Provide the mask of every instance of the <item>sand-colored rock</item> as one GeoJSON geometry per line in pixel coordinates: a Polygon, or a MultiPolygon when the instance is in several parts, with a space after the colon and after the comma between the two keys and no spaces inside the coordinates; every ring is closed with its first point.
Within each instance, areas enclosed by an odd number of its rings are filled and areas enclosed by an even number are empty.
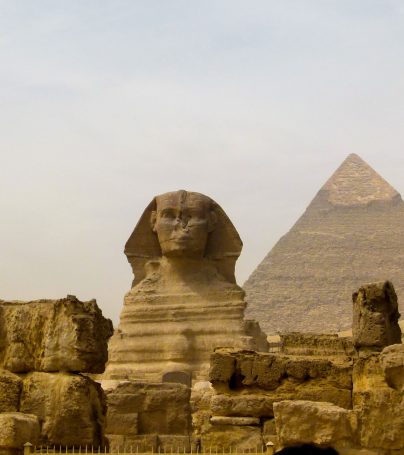
{"type": "Polygon", "coordinates": [[[256,417],[234,417],[216,416],[212,416],[210,419],[210,423],[213,425],[225,425],[248,426],[255,426],[260,425],[260,419],[256,417]]]}
{"type": "Polygon", "coordinates": [[[386,346],[397,343],[401,343],[401,330],[398,324],[398,320],[400,316],[398,309],[397,295],[391,282],[385,281],[361,286],[359,290],[353,294],[353,323],[352,328],[354,345],[357,349],[364,348],[373,348],[381,350],[386,346]]]}
{"type": "Polygon", "coordinates": [[[404,450],[404,395],[402,391],[392,388],[385,380],[382,364],[381,355],[378,353],[370,353],[357,359],[354,365],[353,374],[353,398],[354,410],[358,416],[359,422],[359,439],[360,445],[369,449],[386,450],[404,450]]]}
{"type": "Polygon", "coordinates": [[[290,355],[310,356],[333,357],[339,356],[346,357],[351,357],[354,353],[353,345],[351,336],[340,337],[336,334],[318,334],[295,332],[285,333],[280,335],[279,340],[280,349],[282,353],[290,355]]]}
{"type": "Polygon", "coordinates": [[[380,362],[381,366],[384,376],[385,380],[389,386],[399,391],[404,389],[404,344],[395,344],[384,348],[380,355],[380,362]]]}
{"type": "Polygon", "coordinates": [[[18,376],[5,370],[0,370],[0,413],[17,412],[19,409],[19,402],[21,393],[22,385],[22,379],[18,376]]]}
{"type": "Polygon", "coordinates": [[[102,385],[105,389],[108,404],[107,419],[108,423],[106,433],[107,437],[116,441],[123,438],[134,440],[134,436],[146,434],[169,435],[189,435],[191,428],[190,389],[183,384],[165,383],[146,383],[131,381],[103,381],[102,385]]]}
{"type": "Polygon", "coordinates": [[[64,373],[51,373],[35,372],[29,374],[24,378],[20,409],[23,412],[36,415],[41,423],[41,429],[40,440],[41,444],[68,446],[75,445],[84,445],[104,446],[103,431],[106,408],[105,399],[100,385],[89,378],[80,375],[64,373]]]}
{"type": "Polygon", "coordinates": [[[0,366],[15,373],[24,373],[32,371],[44,371],[48,372],[65,371],[100,373],[104,371],[107,358],[107,342],[112,333],[112,324],[110,320],[104,318],[95,301],[82,302],[72,295],[64,299],[52,300],[40,300],[28,302],[12,301],[0,301],[0,366]]]}
{"type": "Polygon", "coordinates": [[[255,386],[269,390],[276,389],[285,378],[291,377],[302,382],[306,379],[325,378],[332,376],[334,381],[342,387],[351,388],[351,362],[335,363],[326,358],[318,357],[291,356],[280,354],[263,353],[227,348],[217,348],[211,357],[210,381],[214,383],[219,382],[228,383],[231,389],[243,386],[255,386]]]}
{"type": "Polygon", "coordinates": [[[201,442],[202,450],[206,452],[212,451],[215,452],[230,451],[230,447],[233,452],[240,452],[249,451],[257,453],[258,451],[262,452],[263,441],[260,428],[256,426],[231,426],[231,430],[229,432],[229,426],[225,425],[213,425],[212,428],[201,436],[201,442]]]}
{"type": "MultiPolygon", "coordinates": [[[[244,285],[248,303],[246,315],[259,321],[262,328],[269,334],[294,331],[324,333],[350,329],[352,322],[351,293],[362,284],[389,279],[394,283],[399,296],[404,294],[404,242],[402,234],[404,230],[404,203],[398,193],[368,165],[356,155],[352,154],[347,157],[340,167],[322,188],[296,223],[278,242],[254,271],[244,285]]],[[[401,302],[401,312],[404,313],[404,298],[401,302]]]]}
{"type": "Polygon", "coordinates": [[[208,197],[195,192],[177,191],[155,197],[146,209],[125,246],[125,253],[132,267],[135,277],[130,291],[126,294],[118,328],[109,345],[110,358],[105,375],[108,379],[138,379],[159,382],[165,373],[178,371],[192,373],[194,381],[206,379],[209,367],[209,356],[215,346],[234,346],[258,350],[267,350],[266,338],[256,322],[244,320],[245,303],[243,290],[235,283],[234,268],[242,247],[242,243],[232,223],[218,204],[208,197]]]}
{"type": "Polygon", "coordinates": [[[132,450],[132,453],[140,453],[144,452],[149,453],[157,453],[159,445],[158,434],[148,434],[146,435],[129,436],[119,435],[109,435],[108,438],[110,448],[110,452],[116,453],[120,452],[124,452],[127,450],[132,450]]]}
{"type": "Polygon", "coordinates": [[[37,444],[39,440],[39,436],[40,428],[38,418],[34,415],[17,412],[12,412],[8,413],[0,413],[0,451],[3,453],[13,453],[14,450],[17,454],[23,447],[26,442],[30,442],[33,444],[37,444]]]}
{"type": "Polygon", "coordinates": [[[307,443],[312,443],[325,446],[351,446],[357,426],[356,417],[353,411],[338,407],[330,403],[323,402],[301,401],[282,401],[274,404],[274,409],[276,432],[281,446],[286,446],[307,443]]]}
{"type": "Polygon", "coordinates": [[[210,377],[215,393],[211,398],[210,405],[211,416],[269,418],[273,417],[273,407],[276,402],[287,400],[310,400],[320,402],[326,401],[347,409],[352,408],[352,362],[340,357],[335,362],[325,358],[310,356],[290,356],[282,354],[259,353],[228,348],[217,348],[211,357],[211,364],[210,377]]]}

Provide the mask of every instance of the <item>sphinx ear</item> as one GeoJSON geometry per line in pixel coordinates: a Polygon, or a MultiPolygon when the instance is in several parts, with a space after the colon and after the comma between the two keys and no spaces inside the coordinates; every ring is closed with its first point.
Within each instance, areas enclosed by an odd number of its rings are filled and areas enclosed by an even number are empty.
{"type": "Polygon", "coordinates": [[[208,222],[208,232],[211,232],[215,230],[217,224],[218,218],[216,212],[213,210],[212,209],[209,213],[208,222]]]}
{"type": "Polygon", "coordinates": [[[156,226],[157,213],[156,211],[152,211],[150,217],[150,225],[153,232],[156,232],[156,229],[155,224],[156,226]]]}

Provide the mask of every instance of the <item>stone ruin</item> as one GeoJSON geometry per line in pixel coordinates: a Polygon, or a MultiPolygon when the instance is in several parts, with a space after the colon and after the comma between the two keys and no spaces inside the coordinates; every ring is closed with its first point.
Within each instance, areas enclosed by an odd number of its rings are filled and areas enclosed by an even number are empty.
{"type": "Polygon", "coordinates": [[[107,356],[107,343],[112,333],[112,322],[104,318],[95,301],[82,302],[72,295],[64,299],[54,300],[40,300],[29,302],[0,300],[0,451],[5,455],[11,455],[20,451],[25,442],[55,446],[70,447],[74,445],[104,446],[108,443],[104,435],[106,408],[105,395],[100,385],[86,374],[104,372],[107,356]]]}
{"type": "Polygon", "coordinates": [[[217,446],[221,451],[233,446],[245,449],[271,442],[276,448],[305,443],[312,443],[322,446],[333,446],[343,454],[391,455],[404,453],[404,346],[401,342],[401,332],[398,323],[399,314],[396,294],[390,281],[362,286],[353,296],[353,308],[354,318],[352,338],[341,338],[325,335],[292,334],[284,336],[281,351],[275,354],[224,348],[216,349],[211,359],[210,380],[213,387],[206,391],[194,416],[194,437],[199,437],[203,447],[217,446]]]}
{"type": "Polygon", "coordinates": [[[26,441],[68,449],[74,446],[101,446],[118,451],[130,446],[141,452],[260,452],[269,444],[276,449],[295,444],[310,443],[337,448],[342,455],[402,455],[404,450],[404,347],[401,342],[397,296],[390,281],[364,285],[353,296],[353,336],[343,338],[330,334],[285,333],[280,336],[279,352],[268,352],[268,345],[257,323],[244,319],[245,302],[243,292],[234,281],[234,266],[241,249],[241,242],[232,224],[219,206],[205,195],[180,191],[155,197],[146,210],[126,245],[125,252],[136,276],[132,288],[125,297],[120,326],[111,339],[109,360],[104,374],[108,340],[112,334],[112,323],[103,317],[95,301],[81,302],[73,296],[58,300],[42,300],[31,302],[0,302],[0,451],[6,455],[17,455],[26,441]]]}

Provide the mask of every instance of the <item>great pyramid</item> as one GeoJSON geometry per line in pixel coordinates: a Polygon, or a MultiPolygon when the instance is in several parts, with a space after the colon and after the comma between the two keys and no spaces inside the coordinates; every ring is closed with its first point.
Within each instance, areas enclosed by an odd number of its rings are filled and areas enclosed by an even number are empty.
{"type": "Polygon", "coordinates": [[[262,328],[269,334],[294,331],[309,332],[334,332],[350,329],[352,319],[352,293],[362,284],[374,281],[392,280],[402,306],[400,313],[404,314],[404,202],[398,192],[357,155],[351,153],[321,189],[290,231],[280,239],[244,284],[248,303],[246,315],[259,321],[262,328]]]}

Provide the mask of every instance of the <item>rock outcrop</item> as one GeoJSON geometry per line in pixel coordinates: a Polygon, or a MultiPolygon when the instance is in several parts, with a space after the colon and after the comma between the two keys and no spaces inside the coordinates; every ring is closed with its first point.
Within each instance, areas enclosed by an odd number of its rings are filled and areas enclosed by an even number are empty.
{"type": "MultiPolygon", "coordinates": [[[[402,233],[404,229],[404,203],[398,192],[356,155],[349,155],[340,167],[321,189],[298,221],[276,244],[244,284],[248,303],[246,315],[259,321],[265,332],[269,334],[294,331],[324,333],[350,329],[352,322],[351,292],[363,283],[390,280],[394,283],[399,297],[404,291],[404,280],[402,271],[404,267],[404,242],[402,233]]],[[[400,305],[403,312],[404,299],[400,305]]]]}
{"type": "Polygon", "coordinates": [[[20,404],[19,408],[21,412],[37,416],[41,424],[40,440],[41,444],[69,447],[74,445],[105,446],[104,434],[106,407],[105,397],[100,385],[89,378],[78,374],[34,372],[29,374],[24,378],[20,404]]]}
{"type": "Polygon", "coordinates": [[[131,290],[126,294],[118,328],[109,345],[110,357],[105,376],[110,379],[135,379],[159,382],[165,373],[179,371],[186,372],[199,379],[207,378],[210,354],[216,346],[235,346],[258,350],[267,349],[266,337],[260,330],[258,324],[243,318],[246,305],[243,290],[235,284],[234,267],[241,250],[242,243],[234,227],[222,209],[210,198],[198,193],[179,191],[156,196],[146,209],[125,246],[125,253],[131,265],[135,275],[131,290]]]}
{"type": "Polygon", "coordinates": [[[358,349],[368,348],[381,350],[385,347],[397,343],[401,343],[401,330],[398,324],[399,316],[397,298],[393,285],[388,281],[384,282],[374,283],[362,286],[359,291],[353,294],[353,322],[352,329],[354,346],[358,349]]]}
{"type": "Polygon", "coordinates": [[[104,435],[106,408],[105,397],[100,385],[81,373],[103,373],[107,357],[107,342],[112,333],[112,322],[104,318],[95,301],[82,302],[72,295],[65,299],[51,300],[39,300],[31,302],[0,301],[0,364],[3,368],[0,373],[0,448],[11,454],[21,452],[24,442],[65,447],[91,445],[103,447],[106,443],[104,435]]]}
{"type": "Polygon", "coordinates": [[[24,373],[32,371],[42,371],[49,372],[66,371],[96,373],[103,373],[108,356],[108,340],[112,334],[112,324],[110,320],[104,318],[95,301],[81,302],[74,296],[69,296],[65,299],[51,300],[40,300],[28,302],[12,301],[0,301],[0,366],[5,369],[17,373],[24,373]]]}

